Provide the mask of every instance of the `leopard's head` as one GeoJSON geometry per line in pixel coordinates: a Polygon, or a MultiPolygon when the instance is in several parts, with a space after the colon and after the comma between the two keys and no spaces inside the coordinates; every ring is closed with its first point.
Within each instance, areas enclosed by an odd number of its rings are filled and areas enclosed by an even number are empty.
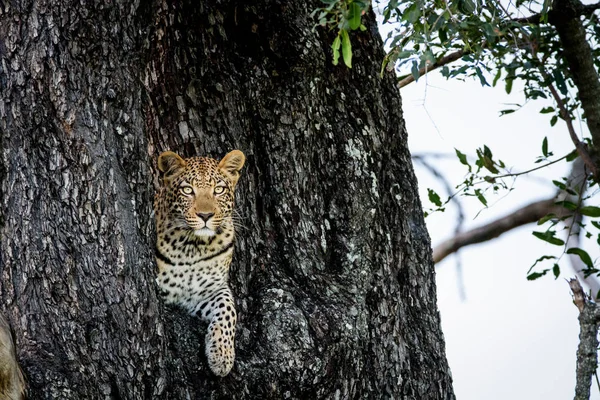
{"type": "Polygon", "coordinates": [[[209,158],[195,157],[184,159],[175,153],[170,151],[162,153],[159,157],[158,162],[159,169],[162,173],[162,187],[158,197],[159,201],[163,202],[164,210],[167,214],[166,218],[172,226],[192,230],[195,235],[209,237],[219,233],[223,224],[231,221],[234,204],[234,191],[240,175],[240,171],[245,162],[245,155],[240,150],[233,150],[220,161],[209,158]]]}

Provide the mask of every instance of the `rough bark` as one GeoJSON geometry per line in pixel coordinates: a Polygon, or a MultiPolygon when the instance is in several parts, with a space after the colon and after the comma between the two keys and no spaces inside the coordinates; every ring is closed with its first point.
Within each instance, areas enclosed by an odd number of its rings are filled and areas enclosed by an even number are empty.
{"type": "Polygon", "coordinates": [[[573,301],[579,310],[580,336],[580,342],[577,349],[575,400],[588,400],[590,397],[590,390],[593,376],[596,372],[597,368],[597,350],[599,342],[597,337],[598,329],[600,322],[600,310],[595,303],[589,301],[577,279],[571,279],[568,281],[573,295],[573,301]]]}
{"type": "Polygon", "coordinates": [[[372,17],[367,31],[353,37],[355,65],[352,70],[332,67],[327,32],[315,30],[308,14],[319,3],[299,1],[101,1],[79,2],[64,0],[57,2],[13,2],[2,6],[0,17],[0,107],[1,193],[0,303],[16,332],[18,356],[29,380],[31,397],[44,399],[115,398],[366,398],[451,399],[453,395],[436,305],[433,263],[406,141],[400,98],[392,77],[378,78],[382,49],[372,17]],[[219,380],[210,374],[202,351],[205,326],[176,308],[165,307],[157,297],[154,281],[152,198],[156,155],[167,148],[183,155],[221,156],[234,147],[243,150],[249,158],[239,184],[237,203],[245,229],[239,230],[231,277],[239,312],[236,365],[231,375],[219,380]]]}
{"type": "Polygon", "coordinates": [[[585,7],[579,0],[554,0],[552,5],[553,11],[557,17],[553,19],[552,23],[555,27],[562,43],[562,54],[569,68],[569,72],[578,90],[578,96],[585,114],[585,118],[591,135],[593,147],[592,152],[596,169],[595,180],[600,179],[598,173],[600,153],[600,80],[594,64],[591,48],[586,38],[586,32],[580,17],[585,7]]]}

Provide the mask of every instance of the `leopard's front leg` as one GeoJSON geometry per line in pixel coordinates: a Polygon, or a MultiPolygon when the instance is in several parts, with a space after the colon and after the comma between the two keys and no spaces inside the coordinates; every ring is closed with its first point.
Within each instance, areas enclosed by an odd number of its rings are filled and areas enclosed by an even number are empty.
{"type": "Polygon", "coordinates": [[[223,287],[213,294],[209,300],[199,305],[196,311],[196,315],[209,322],[209,325],[205,341],[205,350],[209,366],[213,373],[218,376],[226,376],[231,370],[233,366],[235,358],[235,328],[237,316],[231,290],[227,287],[223,287]]]}

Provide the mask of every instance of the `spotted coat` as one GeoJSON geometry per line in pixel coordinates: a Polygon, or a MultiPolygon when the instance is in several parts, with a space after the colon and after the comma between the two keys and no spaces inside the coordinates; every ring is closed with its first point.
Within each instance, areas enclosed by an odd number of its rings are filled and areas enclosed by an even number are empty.
{"type": "Polygon", "coordinates": [[[234,243],[234,231],[233,212],[235,187],[245,160],[244,154],[237,149],[226,155],[220,162],[210,158],[198,157],[183,159],[173,152],[161,153],[157,164],[162,173],[161,186],[155,197],[155,209],[157,233],[156,256],[158,267],[157,281],[165,302],[179,305],[209,323],[205,346],[209,366],[215,375],[224,376],[231,371],[235,356],[234,340],[235,336],[236,314],[233,297],[229,285],[229,269],[232,258],[234,243]]]}

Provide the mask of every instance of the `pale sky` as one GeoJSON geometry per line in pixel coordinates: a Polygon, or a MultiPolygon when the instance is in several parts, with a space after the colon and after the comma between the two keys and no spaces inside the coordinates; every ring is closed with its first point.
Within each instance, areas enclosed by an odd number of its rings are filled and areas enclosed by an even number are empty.
{"type": "MultiPolygon", "coordinates": [[[[557,281],[550,275],[533,282],[526,280],[527,271],[535,259],[546,253],[558,251],[556,246],[547,245],[530,234],[536,226],[530,224],[491,242],[466,248],[460,254],[466,299],[461,299],[458,288],[456,258],[450,257],[437,266],[438,301],[449,362],[453,376],[456,396],[458,400],[567,399],[574,397],[576,349],[579,335],[578,312],[572,302],[569,288],[564,279],[573,276],[567,259],[561,260],[562,274],[557,281]]],[[[512,96],[505,95],[503,88],[482,88],[477,81],[447,81],[435,72],[402,89],[404,115],[407,123],[411,153],[440,152],[453,154],[455,147],[467,154],[473,154],[476,148],[486,143],[496,155],[517,172],[531,168],[536,156],[541,154],[541,143],[544,136],[548,136],[549,148],[557,156],[562,156],[573,148],[564,125],[560,120],[553,129],[549,124],[549,116],[537,113],[547,104],[532,102],[516,113],[499,118],[499,110],[509,108],[504,103],[523,103],[516,84],[512,96]]],[[[467,215],[465,229],[480,225],[532,201],[551,197],[555,188],[541,180],[522,177],[516,181],[515,190],[506,196],[497,198],[495,204],[475,217],[483,205],[474,199],[463,199],[467,215]]],[[[450,205],[445,213],[430,216],[426,220],[434,246],[452,233],[455,211],[450,205]]],[[[467,171],[455,159],[437,162],[441,169],[457,185],[467,171]]],[[[442,188],[426,170],[415,166],[423,204],[428,207],[426,187],[442,188]]],[[[569,173],[566,164],[558,163],[554,168],[538,172],[535,176],[556,179],[569,173]]],[[[592,399],[600,399],[599,390],[594,382],[592,399]]],[[[598,248],[587,249],[594,260],[598,256],[598,248]]]]}

